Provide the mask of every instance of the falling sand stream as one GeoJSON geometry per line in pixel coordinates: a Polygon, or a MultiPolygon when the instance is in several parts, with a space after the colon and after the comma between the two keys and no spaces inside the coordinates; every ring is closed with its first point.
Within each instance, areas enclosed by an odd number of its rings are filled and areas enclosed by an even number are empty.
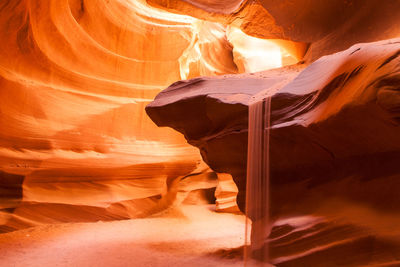
{"type": "Polygon", "coordinates": [[[248,140],[247,175],[246,198],[246,214],[247,218],[251,219],[251,226],[248,219],[246,225],[245,266],[263,265],[268,262],[268,250],[267,239],[270,232],[269,217],[269,207],[270,203],[269,194],[269,142],[270,116],[271,98],[269,97],[250,104],[249,109],[248,140]],[[250,239],[249,241],[249,234],[251,230],[250,239]],[[251,259],[257,259],[256,261],[251,259]]]}

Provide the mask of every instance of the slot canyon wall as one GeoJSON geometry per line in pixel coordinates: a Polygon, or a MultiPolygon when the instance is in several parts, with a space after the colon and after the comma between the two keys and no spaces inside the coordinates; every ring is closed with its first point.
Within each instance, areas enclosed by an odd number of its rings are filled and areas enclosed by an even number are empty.
{"type": "MultiPolygon", "coordinates": [[[[192,191],[217,187],[217,175],[204,164],[197,148],[190,146],[180,134],[168,128],[158,128],[146,115],[145,108],[160,91],[176,81],[205,76],[219,76],[218,94],[230,93],[222,75],[258,71],[291,64],[303,59],[305,64],[267,73],[273,80],[265,82],[263,77],[249,81],[245,76],[229,76],[238,82],[237,88],[247,88],[245,95],[254,94],[270,86],[276,91],[296,77],[302,68],[324,55],[343,50],[356,43],[375,41],[399,36],[399,1],[334,1],[324,2],[313,0],[291,1],[252,1],[114,0],[5,0],[0,3],[0,190],[1,194],[0,219],[0,231],[10,231],[43,223],[76,222],[123,219],[148,216],[184,199],[192,191]]],[[[218,173],[221,182],[217,190],[217,195],[226,189],[231,200],[234,189],[223,184],[227,177],[218,173]]],[[[230,121],[242,120],[239,125],[246,123],[243,109],[228,115],[230,121]]],[[[168,111],[166,120],[180,121],[180,116],[186,111],[168,111]]],[[[216,171],[233,173],[229,169],[219,170],[206,156],[206,162],[216,171]]],[[[180,82],[173,85],[181,87],[187,82],[180,82]]],[[[200,123],[201,119],[195,116],[191,119],[200,123]]],[[[212,112],[220,113],[220,108],[216,107],[212,112]]],[[[240,161],[238,166],[242,169],[244,161],[240,161]]],[[[237,159],[244,160],[242,153],[237,159]]]]}
{"type": "MultiPolygon", "coordinates": [[[[333,1],[325,2],[309,0],[299,1],[217,1],[213,2],[169,0],[148,0],[152,5],[180,14],[189,13],[198,18],[206,18],[212,21],[234,25],[246,33],[261,38],[273,38],[294,57],[302,60],[300,64],[255,74],[226,75],[215,78],[204,77],[175,83],[159,94],[147,108],[148,115],[160,126],[169,126],[184,134],[189,143],[199,148],[205,161],[215,170],[221,172],[228,172],[238,177],[240,202],[243,208],[243,196],[246,164],[247,132],[239,142],[234,139],[228,141],[232,133],[242,134],[247,125],[247,105],[253,98],[258,99],[284,90],[293,81],[299,92],[309,87],[312,82],[325,81],[327,84],[323,83],[313,89],[320,90],[324,85],[340,81],[330,79],[336,75],[331,73],[333,65],[352,60],[345,57],[326,60],[331,63],[309,64],[318,59],[322,60],[325,56],[348,49],[353,45],[393,38],[400,36],[400,26],[399,13],[400,1],[383,2],[377,1],[333,1]],[[302,83],[296,81],[307,75],[311,76],[302,83]],[[244,145],[229,146],[233,141],[244,145]],[[304,68],[308,68],[300,77],[299,74],[304,68]],[[226,102],[230,104],[225,109],[226,102]],[[210,143],[216,147],[209,147],[210,143]],[[222,167],[229,165],[229,169],[222,167]]],[[[284,109],[279,113],[294,112],[298,107],[284,109]]],[[[372,57],[383,58],[391,55],[375,53],[372,57]]],[[[358,72],[355,66],[349,73],[358,72]]],[[[282,157],[291,157],[283,152],[282,157]]],[[[360,64],[359,69],[364,68],[364,64],[360,64]]],[[[298,162],[294,156],[292,162],[298,162]]],[[[330,109],[335,108],[335,102],[330,109]]],[[[383,45],[381,50],[385,50],[383,45]]],[[[329,100],[328,95],[325,100],[329,100]]]]}
{"type": "MultiPolygon", "coordinates": [[[[249,217],[259,234],[270,230],[269,237],[264,240],[255,235],[253,240],[263,245],[250,256],[277,266],[396,266],[400,264],[400,240],[398,231],[400,199],[398,194],[400,173],[400,79],[400,20],[393,13],[399,14],[400,2],[348,1],[255,1],[243,3],[239,12],[228,16],[228,21],[235,21],[235,16],[246,17],[246,7],[259,3],[267,10],[273,19],[269,25],[280,28],[280,37],[295,41],[297,45],[307,43],[309,48],[299,64],[256,73],[202,77],[176,82],[160,93],[145,109],[156,125],[170,127],[184,134],[188,143],[198,148],[205,162],[216,172],[230,173],[238,187],[238,204],[243,213],[248,206],[262,207],[264,203],[244,203],[255,196],[246,197],[248,183],[248,133],[249,117],[249,105],[267,98],[271,98],[269,138],[269,190],[251,188],[250,192],[269,191],[269,195],[262,198],[270,200],[268,222],[249,217]]],[[[194,6],[196,16],[202,17],[204,10],[223,13],[219,4],[208,8],[186,0],[194,6]]],[[[188,12],[176,1],[152,1],[176,12],[188,12]]],[[[227,18],[219,14],[212,18],[216,21],[227,18]]],[[[242,31],[246,32],[246,26],[241,24],[242,31]]],[[[257,209],[254,214],[263,212],[257,209]]]]}
{"type": "MultiPolygon", "coordinates": [[[[213,173],[202,161],[198,151],[187,144],[182,136],[167,128],[161,129],[155,126],[145,113],[144,108],[160,91],[175,81],[195,77],[254,71],[281,66],[297,60],[294,56],[273,42],[251,37],[235,27],[186,15],[176,14],[151,6],[144,0],[121,1],[87,0],[40,1],[12,0],[0,2],[0,34],[2,41],[0,45],[0,187],[1,193],[0,224],[1,231],[10,231],[43,223],[108,220],[142,217],[155,213],[184,199],[186,194],[199,189],[214,190],[219,176],[222,184],[227,184],[225,175],[213,173]],[[269,60],[257,61],[257,51],[269,60]],[[178,182],[189,174],[193,175],[189,182],[178,182]],[[252,54],[246,50],[247,45],[251,47],[252,54]],[[178,197],[177,191],[186,193],[178,197]]],[[[217,191],[219,207],[235,206],[232,186],[219,186],[217,191]],[[228,188],[225,193],[221,188],[228,188]]]]}
{"type": "Polygon", "coordinates": [[[203,77],[175,83],[161,93],[145,108],[149,115],[158,125],[171,127],[184,134],[188,142],[199,149],[204,160],[213,170],[231,174],[239,188],[238,203],[241,210],[245,211],[246,189],[246,176],[248,145],[249,106],[256,101],[270,97],[269,160],[270,180],[269,191],[271,225],[265,224],[264,228],[272,227],[271,237],[264,241],[270,248],[270,262],[278,266],[358,266],[362,264],[399,264],[400,242],[398,230],[400,197],[398,193],[400,186],[400,38],[371,43],[357,44],[344,51],[319,59],[307,67],[298,65],[251,74],[225,75],[217,77],[203,77]]]}
{"type": "MultiPolygon", "coordinates": [[[[76,1],[72,0],[18,1],[11,0],[0,3],[0,136],[0,155],[1,229],[5,231],[22,228],[40,223],[49,223],[67,221],[91,221],[130,218],[150,214],[170,204],[158,199],[167,193],[174,179],[196,172],[200,173],[207,172],[207,167],[203,166],[198,152],[186,144],[181,136],[168,129],[157,128],[145,114],[144,108],[160,90],[177,80],[203,75],[214,75],[224,73],[236,73],[237,69],[232,56],[232,46],[226,39],[225,30],[221,25],[184,16],[171,14],[148,6],[145,1],[76,1]]],[[[206,173],[202,179],[210,182],[204,187],[215,187],[215,178],[206,173]]]]}

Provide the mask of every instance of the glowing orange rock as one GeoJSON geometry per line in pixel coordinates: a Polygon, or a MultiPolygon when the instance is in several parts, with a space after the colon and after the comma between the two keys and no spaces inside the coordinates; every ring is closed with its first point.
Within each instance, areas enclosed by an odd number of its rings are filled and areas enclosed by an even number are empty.
{"type": "MultiPolygon", "coordinates": [[[[224,73],[235,73],[237,69],[232,57],[232,47],[225,38],[225,29],[218,24],[203,22],[188,16],[176,15],[149,7],[145,1],[105,1],[99,0],[85,1],[63,0],[21,1],[3,1],[0,5],[0,34],[2,41],[0,45],[0,167],[3,174],[0,183],[9,186],[15,183],[20,193],[12,204],[22,199],[24,203],[35,202],[35,206],[25,204],[13,211],[15,215],[32,218],[29,223],[14,222],[15,227],[53,220],[32,216],[35,212],[58,220],[64,216],[64,220],[84,218],[104,218],[103,213],[118,217],[107,212],[107,207],[121,201],[141,200],[159,195],[163,192],[167,176],[184,176],[195,170],[200,160],[198,152],[186,144],[181,136],[168,129],[158,129],[145,114],[144,108],[162,88],[177,80],[200,75],[214,75],[224,73]],[[49,212],[57,208],[59,215],[49,212]],[[20,177],[13,182],[8,177],[20,177]]],[[[10,204],[2,204],[2,208],[10,208],[10,204]]]]}

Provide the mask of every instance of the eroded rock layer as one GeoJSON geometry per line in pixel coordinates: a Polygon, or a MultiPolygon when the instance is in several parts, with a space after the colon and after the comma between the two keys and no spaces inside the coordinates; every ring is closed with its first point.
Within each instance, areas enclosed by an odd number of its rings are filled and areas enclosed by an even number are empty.
{"type": "MultiPolygon", "coordinates": [[[[186,175],[195,174],[209,182],[186,187],[200,195],[213,190],[208,186],[215,185],[215,174],[200,164],[201,160],[197,151],[188,145],[180,135],[168,129],[159,129],[145,116],[144,108],[164,87],[178,80],[198,77],[257,71],[295,63],[305,56],[308,62],[333,51],[338,51],[354,43],[392,37],[399,34],[397,19],[399,1],[332,1],[326,4],[315,1],[270,1],[138,0],[45,0],[39,1],[17,0],[0,2],[0,155],[1,224],[6,229],[16,229],[42,222],[123,218],[144,216],[185,199],[174,191],[187,183],[186,175]]],[[[296,76],[296,67],[270,72],[270,79],[255,79],[233,81],[241,86],[254,87],[254,93],[262,86],[277,90],[296,76]]],[[[234,106],[234,114],[213,114],[214,120],[232,120],[226,127],[237,130],[246,120],[242,106],[234,106]]],[[[233,150],[238,161],[237,170],[243,170],[243,154],[238,150],[233,150]]],[[[196,125],[189,131],[210,131],[208,123],[196,125]]],[[[229,185],[228,198],[224,193],[220,194],[230,206],[234,192],[229,185]]],[[[247,101],[248,96],[240,94],[238,102],[247,101]]],[[[222,168],[221,173],[233,171],[222,168]]],[[[218,109],[220,103],[211,103],[218,109]]],[[[216,148],[224,145],[214,142],[216,148]]],[[[202,153],[204,158],[213,156],[202,153]]]]}
{"type": "Polygon", "coordinates": [[[199,78],[175,83],[159,94],[153,102],[146,107],[147,114],[160,126],[169,126],[183,133],[189,143],[199,148],[203,159],[214,171],[231,173],[239,189],[239,208],[244,209],[246,177],[248,104],[271,96],[270,165],[271,220],[278,220],[270,237],[271,261],[279,266],[317,265],[326,260],[334,265],[355,266],[360,263],[377,264],[397,262],[400,249],[400,242],[397,229],[400,200],[398,193],[400,186],[400,39],[392,39],[375,43],[357,44],[345,51],[321,58],[300,72],[300,65],[249,75],[234,75],[215,78],[199,78]],[[338,255],[347,254],[358,255],[354,258],[338,259],[338,255]],[[282,224],[282,219],[288,219],[287,223],[282,224]]]}
{"type": "Polygon", "coordinates": [[[356,43],[377,41],[397,37],[400,33],[399,25],[400,1],[385,1],[373,0],[369,1],[357,0],[334,0],[330,1],[308,0],[291,1],[287,0],[224,1],[218,0],[208,1],[206,6],[202,0],[147,0],[150,4],[176,13],[189,14],[196,17],[219,22],[239,28],[249,35],[266,39],[276,39],[293,41],[288,43],[280,43],[294,55],[302,55],[310,44],[306,57],[308,61],[313,61],[324,55],[344,50],[356,43]]]}
{"type": "Polygon", "coordinates": [[[73,221],[85,221],[143,216],[168,204],[159,203],[170,188],[169,181],[194,173],[207,173],[207,168],[199,167],[200,158],[197,151],[186,144],[181,136],[168,129],[160,129],[145,115],[144,108],[162,88],[177,80],[204,75],[213,75],[238,72],[232,53],[232,45],[227,40],[225,27],[216,23],[203,21],[187,16],[173,14],[148,6],[145,1],[61,0],[49,0],[37,1],[13,0],[0,2],[0,163],[1,221],[4,230],[16,229],[42,222],[73,221]]]}

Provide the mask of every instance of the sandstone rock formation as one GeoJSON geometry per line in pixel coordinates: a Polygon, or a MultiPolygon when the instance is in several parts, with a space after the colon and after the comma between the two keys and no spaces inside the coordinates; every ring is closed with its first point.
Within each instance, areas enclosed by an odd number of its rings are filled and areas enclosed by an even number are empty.
{"type": "Polygon", "coordinates": [[[248,35],[266,39],[276,39],[293,41],[288,43],[280,43],[294,55],[302,55],[308,44],[310,45],[305,59],[313,61],[324,55],[344,50],[356,43],[369,42],[397,37],[399,35],[398,20],[400,13],[400,1],[358,0],[333,0],[329,1],[309,0],[302,0],[296,1],[282,0],[213,1],[191,0],[146,0],[152,5],[163,8],[169,11],[182,14],[190,14],[196,17],[232,25],[243,30],[248,35]]]}
{"type": "Polygon", "coordinates": [[[167,179],[183,177],[195,171],[199,164],[200,158],[197,151],[186,144],[182,137],[170,130],[157,128],[144,113],[144,108],[162,88],[177,80],[203,75],[212,75],[238,72],[232,56],[232,46],[227,40],[224,27],[216,23],[201,21],[191,17],[173,14],[147,6],[146,1],[109,1],[47,0],[39,1],[14,0],[0,2],[0,160],[0,186],[2,202],[0,208],[1,225],[13,217],[13,225],[3,229],[16,229],[42,222],[97,220],[107,218],[135,217],[134,213],[122,215],[107,212],[117,202],[131,207],[136,199],[144,212],[147,208],[146,199],[157,198],[165,193],[167,179]]]}
{"type": "Polygon", "coordinates": [[[377,247],[374,264],[394,262],[392,255],[399,255],[396,235],[399,179],[399,39],[376,43],[351,45],[399,37],[400,1],[354,0],[77,0],[1,0],[0,8],[0,232],[12,231],[44,223],[79,222],[125,219],[152,216],[180,204],[216,203],[217,211],[239,212],[235,202],[236,193],[243,210],[245,183],[248,103],[272,96],[271,152],[273,216],[277,221],[271,235],[272,253],[275,265],[314,266],[337,248],[329,245],[339,243],[341,253],[354,253],[355,247],[362,251],[358,264],[365,262],[365,244],[377,247]],[[167,128],[158,128],[146,115],[145,106],[155,99],[146,110],[157,125],[173,127],[185,136],[167,128]],[[320,249],[321,253],[303,254],[305,247],[313,251],[320,249]],[[252,73],[281,66],[285,67],[264,72],[252,73]],[[194,146],[198,147],[207,167],[194,146]],[[169,89],[157,94],[173,82],[169,89]],[[344,52],[320,58],[338,51],[344,52]],[[346,219],[337,223],[337,217],[346,219]],[[348,244],[353,250],[345,250],[348,244]]]}
{"type": "Polygon", "coordinates": [[[400,38],[373,43],[358,44],[342,52],[321,58],[297,74],[301,65],[249,75],[236,75],[213,78],[199,78],[175,83],[161,93],[146,108],[147,113],[160,126],[169,126],[183,133],[189,143],[199,148],[203,159],[214,171],[231,173],[239,189],[239,206],[244,211],[247,147],[248,104],[271,96],[270,164],[271,178],[271,213],[273,220],[289,218],[287,223],[275,225],[270,238],[272,263],[282,266],[317,266],[326,259],[334,265],[351,266],[362,263],[394,261],[400,250],[400,242],[395,229],[398,222],[400,177],[400,93],[399,89],[400,65],[400,38]],[[345,255],[346,251],[359,254],[357,259],[338,260],[336,255],[345,255]],[[386,237],[391,239],[390,244],[386,243],[386,237]],[[371,253],[378,256],[370,258],[371,253]]]}
{"type": "Polygon", "coordinates": [[[307,179],[311,184],[328,182],[335,177],[341,176],[346,177],[356,173],[361,176],[373,177],[380,174],[371,172],[372,164],[385,164],[385,172],[395,174],[400,171],[397,162],[400,151],[399,118],[398,64],[400,47],[398,38],[376,43],[356,45],[345,51],[322,58],[309,66],[294,79],[298,71],[295,67],[258,73],[253,75],[222,76],[215,78],[199,78],[175,83],[159,94],[156,98],[146,109],[150,117],[160,126],[169,126],[183,133],[189,143],[199,148],[204,159],[216,172],[230,172],[243,190],[245,176],[247,145],[247,110],[249,102],[268,96],[272,96],[271,122],[271,167],[276,178],[272,183],[281,184],[290,183],[307,179]]]}

